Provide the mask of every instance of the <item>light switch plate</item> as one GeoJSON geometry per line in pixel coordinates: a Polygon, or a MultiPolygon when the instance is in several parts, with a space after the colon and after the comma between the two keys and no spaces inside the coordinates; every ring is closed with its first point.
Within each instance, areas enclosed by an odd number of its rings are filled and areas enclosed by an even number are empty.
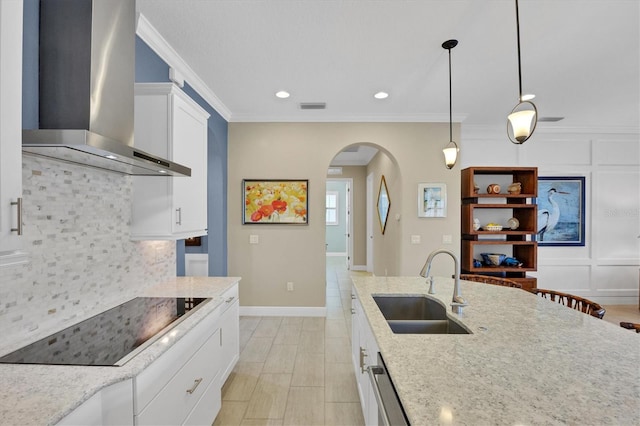
{"type": "Polygon", "coordinates": [[[419,235],[411,235],[411,244],[420,244],[421,240],[421,236],[419,235]]]}
{"type": "Polygon", "coordinates": [[[442,243],[445,244],[452,244],[452,235],[448,234],[446,234],[442,236],[442,243]]]}

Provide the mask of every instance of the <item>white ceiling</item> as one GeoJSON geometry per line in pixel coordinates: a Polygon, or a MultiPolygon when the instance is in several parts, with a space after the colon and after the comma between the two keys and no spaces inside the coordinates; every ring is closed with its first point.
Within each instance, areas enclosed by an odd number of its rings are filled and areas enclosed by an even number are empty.
{"type": "MultiPolygon", "coordinates": [[[[453,119],[468,125],[506,126],[506,116],[518,100],[515,2],[506,0],[137,0],[138,9],[190,66],[226,108],[228,121],[448,121],[448,57],[441,44],[452,37],[460,41],[452,51],[453,95],[453,119]],[[299,102],[327,102],[326,110],[299,110],[299,102]],[[390,93],[389,99],[377,101],[372,95],[381,89],[390,93]],[[291,97],[282,101],[273,95],[278,90],[289,90],[291,97]]],[[[566,117],[558,123],[542,123],[538,126],[572,128],[639,128],[640,117],[640,0],[520,0],[520,13],[523,92],[534,92],[540,117],[566,117]]]]}

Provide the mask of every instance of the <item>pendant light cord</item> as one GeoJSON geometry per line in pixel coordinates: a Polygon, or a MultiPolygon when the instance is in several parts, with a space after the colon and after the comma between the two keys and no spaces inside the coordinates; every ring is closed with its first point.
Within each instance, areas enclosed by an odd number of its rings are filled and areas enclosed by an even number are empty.
{"type": "Polygon", "coordinates": [[[515,0],[516,19],[517,29],[517,44],[518,68],[519,90],[519,102],[523,101],[522,100],[522,86],[521,69],[521,65],[520,42],[520,34],[519,19],[519,15],[518,0],[515,0]]]}
{"type": "Polygon", "coordinates": [[[449,110],[450,120],[449,124],[450,132],[450,141],[453,141],[452,136],[452,82],[451,61],[451,50],[449,47],[448,51],[449,55],[449,94],[450,106],[449,110]]]}

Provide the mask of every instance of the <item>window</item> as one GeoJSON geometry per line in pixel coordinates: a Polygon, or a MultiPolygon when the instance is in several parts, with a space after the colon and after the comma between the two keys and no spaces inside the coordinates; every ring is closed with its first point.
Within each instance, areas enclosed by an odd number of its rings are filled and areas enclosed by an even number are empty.
{"type": "Polygon", "coordinates": [[[339,225],[338,214],[338,200],[339,192],[335,191],[326,191],[326,225],[339,225]]]}

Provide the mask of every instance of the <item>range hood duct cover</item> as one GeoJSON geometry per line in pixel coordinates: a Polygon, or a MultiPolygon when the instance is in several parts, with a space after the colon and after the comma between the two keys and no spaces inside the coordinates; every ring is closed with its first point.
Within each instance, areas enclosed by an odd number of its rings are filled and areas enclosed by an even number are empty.
{"type": "Polygon", "coordinates": [[[179,176],[191,176],[189,168],[134,148],[135,15],[135,0],[40,0],[39,91],[39,130],[23,130],[23,151],[38,155],[132,175],[179,176]]]}

